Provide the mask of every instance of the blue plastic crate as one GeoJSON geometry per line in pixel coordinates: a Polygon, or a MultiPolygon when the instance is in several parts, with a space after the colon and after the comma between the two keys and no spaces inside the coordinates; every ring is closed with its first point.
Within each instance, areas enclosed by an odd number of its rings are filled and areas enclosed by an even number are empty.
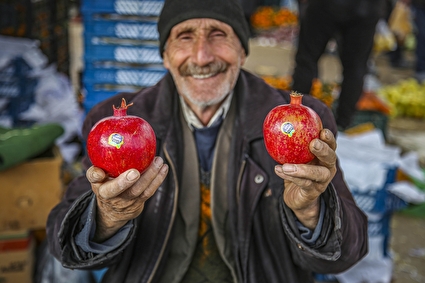
{"type": "Polygon", "coordinates": [[[159,69],[141,68],[86,68],[84,72],[83,80],[84,84],[108,84],[127,85],[131,85],[145,87],[154,85],[166,74],[167,70],[164,68],[159,69]]]}
{"type": "Polygon", "coordinates": [[[382,237],[383,241],[382,242],[382,249],[384,257],[390,257],[389,247],[391,234],[391,228],[390,223],[391,225],[392,213],[388,212],[383,214],[366,213],[368,217],[368,238],[375,237],[382,237]]]}
{"type": "Polygon", "coordinates": [[[122,20],[107,19],[100,17],[96,17],[86,16],[84,23],[84,32],[89,40],[91,36],[92,37],[112,37],[129,39],[152,40],[159,40],[159,34],[157,30],[157,21],[137,20],[122,20]]]}
{"type": "Polygon", "coordinates": [[[315,282],[319,283],[324,282],[337,282],[336,277],[334,275],[330,274],[314,274],[315,282]]]}
{"type": "MultiPolygon", "coordinates": [[[[391,256],[389,248],[390,239],[391,235],[391,229],[390,225],[392,214],[393,213],[377,214],[366,213],[368,217],[368,238],[370,239],[376,237],[381,237],[382,241],[382,256],[386,258],[391,256]]],[[[317,283],[328,282],[339,282],[336,276],[332,274],[314,274],[317,283]]]]}
{"type": "Polygon", "coordinates": [[[392,215],[392,213],[378,214],[371,213],[367,213],[368,219],[368,234],[370,237],[379,236],[388,236],[390,233],[390,223],[392,215]]]}
{"type": "Polygon", "coordinates": [[[99,0],[86,0],[82,2],[81,9],[83,13],[114,13],[126,15],[158,16],[162,9],[164,2],[163,0],[99,0]]]}
{"type": "Polygon", "coordinates": [[[91,95],[85,97],[82,104],[83,104],[84,112],[87,113],[97,104],[102,101],[115,95],[118,92],[110,92],[104,91],[106,92],[99,91],[95,93],[91,93],[91,95]]]}
{"type": "Polygon", "coordinates": [[[85,97],[86,101],[88,99],[90,100],[99,102],[103,100],[105,96],[109,97],[120,92],[134,92],[139,90],[143,88],[144,87],[140,87],[129,85],[124,85],[102,84],[88,84],[88,83],[84,85],[85,97]]]}
{"type": "Polygon", "coordinates": [[[130,45],[118,44],[104,44],[100,42],[99,44],[95,44],[88,42],[85,47],[84,57],[85,61],[114,61],[127,63],[150,64],[162,64],[162,58],[159,52],[159,47],[156,45],[142,45],[134,46],[130,45]]]}
{"type": "MultiPolygon", "coordinates": [[[[368,218],[368,238],[377,237],[382,237],[382,249],[384,257],[389,257],[389,245],[391,233],[391,229],[390,224],[393,212],[406,207],[407,203],[393,194],[387,191],[388,184],[395,183],[397,168],[388,168],[386,181],[382,188],[372,190],[365,192],[361,192],[354,189],[350,188],[353,196],[360,209],[364,211],[368,218]]],[[[315,278],[317,282],[338,282],[336,277],[331,274],[315,274],[315,278]]]]}
{"type": "Polygon", "coordinates": [[[390,211],[396,211],[408,207],[406,202],[390,192],[385,188],[377,190],[373,191],[365,192],[352,191],[353,196],[357,204],[363,211],[368,212],[380,212],[382,213],[390,211]]]}
{"type": "Polygon", "coordinates": [[[359,191],[354,188],[351,188],[351,191],[356,203],[364,212],[377,213],[384,213],[396,211],[407,207],[407,203],[403,200],[398,197],[387,190],[388,185],[395,182],[396,176],[397,168],[391,168],[388,170],[386,182],[382,188],[365,191],[359,191]]]}
{"type": "Polygon", "coordinates": [[[85,84],[84,89],[85,94],[83,102],[83,107],[86,113],[94,106],[100,102],[117,94],[121,92],[132,92],[137,91],[141,89],[141,87],[137,87],[126,85],[115,85],[89,84],[85,84]]]}

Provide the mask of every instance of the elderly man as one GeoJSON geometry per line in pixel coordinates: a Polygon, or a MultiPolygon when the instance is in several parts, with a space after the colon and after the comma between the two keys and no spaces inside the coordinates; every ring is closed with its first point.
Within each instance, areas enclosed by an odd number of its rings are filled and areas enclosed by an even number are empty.
{"type": "Polygon", "coordinates": [[[319,138],[312,141],[309,148],[316,158],[308,164],[276,164],[266,151],[262,134],[262,124],[267,114],[275,105],[289,103],[289,93],[271,88],[259,78],[241,69],[249,52],[248,38],[249,31],[238,0],[208,0],[202,1],[166,0],[158,24],[160,36],[160,51],[169,73],[156,85],[136,93],[122,93],[96,105],[87,116],[83,128],[85,138],[96,121],[111,114],[112,105],[119,105],[122,98],[135,105],[128,109],[129,114],[142,117],[152,125],[157,137],[157,156],[149,168],[142,174],[132,168],[116,178],[109,178],[102,169],[92,166],[88,158],[83,161],[87,173],[71,182],[62,202],[53,209],[48,220],[48,238],[51,251],[65,267],[75,269],[93,269],[108,268],[102,282],[164,282],[213,282],[302,283],[313,282],[313,273],[339,273],[352,266],[367,253],[367,222],[363,213],[357,208],[339,170],[335,149],[336,125],[330,109],[310,96],[305,96],[303,102],[320,114],[324,127],[319,138]]]}

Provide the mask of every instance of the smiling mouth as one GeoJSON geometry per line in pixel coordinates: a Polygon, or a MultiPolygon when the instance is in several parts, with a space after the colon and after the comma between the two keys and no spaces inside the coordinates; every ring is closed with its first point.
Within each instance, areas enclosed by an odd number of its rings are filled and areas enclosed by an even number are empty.
{"type": "Polygon", "coordinates": [[[192,77],[196,79],[206,79],[214,76],[218,73],[210,73],[208,74],[192,74],[192,77]]]}
{"type": "Polygon", "coordinates": [[[179,70],[181,75],[184,76],[190,76],[194,78],[195,79],[207,79],[215,76],[219,74],[219,73],[223,73],[226,72],[227,68],[227,64],[223,62],[219,61],[209,64],[210,65],[200,67],[195,64],[191,63],[183,65],[181,69],[179,70]]]}

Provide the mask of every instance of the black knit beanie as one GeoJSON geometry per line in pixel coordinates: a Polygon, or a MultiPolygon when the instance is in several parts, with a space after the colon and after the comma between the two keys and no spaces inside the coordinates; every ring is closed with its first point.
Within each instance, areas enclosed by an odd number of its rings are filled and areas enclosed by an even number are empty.
{"type": "Polygon", "coordinates": [[[161,12],[157,26],[159,34],[160,46],[160,51],[161,57],[164,50],[164,46],[167,40],[171,30],[175,25],[188,19],[201,18],[209,18],[221,21],[231,26],[238,37],[247,55],[249,52],[249,29],[248,24],[245,18],[244,13],[239,0],[165,0],[163,8],[161,12]]]}

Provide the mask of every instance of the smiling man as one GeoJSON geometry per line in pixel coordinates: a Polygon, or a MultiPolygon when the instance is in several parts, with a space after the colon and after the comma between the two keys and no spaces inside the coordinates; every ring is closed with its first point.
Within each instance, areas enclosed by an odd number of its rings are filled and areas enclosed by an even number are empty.
{"type": "Polygon", "coordinates": [[[204,125],[207,125],[209,121],[224,100],[231,92],[236,82],[241,67],[245,61],[246,55],[238,38],[229,25],[214,19],[205,18],[203,19],[191,19],[177,25],[171,30],[167,43],[167,47],[163,53],[164,61],[164,66],[169,70],[172,75],[177,88],[182,96],[184,100],[204,125]]]}
{"type": "Polygon", "coordinates": [[[336,125],[330,109],[311,96],[306,96],[303,103],[316,111],[321,118],[324,126],[319,138],[311,141],[310,150],[317,157],[308,164],[276,164],[266,151],[262,134],[262,124],[267,113],[277,105],[289,103],[289,93],[272,88],[259,78],[242,69],[249,51],[247,24],[238,0],[206,0],[202,1],[166,0],[158,24],[160,36],[160,51],[169,72],[158,84],[135,93],[121,93],[95,106],[86,117],[83,128],[85,138],[96,122],[111,114],[112,105],[119,105],[122,98],[135,105],[128,110],[128,114],[142,117],[152,125],[157,137],[157,156],[151,166],[142,174],[132,168],[116,178],[110,178],[99,168],[94,167],[86,157],[83,161],[86,174],[77,178],[69,186],[62,202],[53,209],[48,220],[48,237],[51,251],[65,267],[76,269],[96,269],[108,267],[102,282],[128,282],[199,283],[204,282],[303,283],[314,282],[313,273],[339,273],[351,267],[367,253],[367,219],[355,204],[338,166],[335,137],[336,125]]]}

